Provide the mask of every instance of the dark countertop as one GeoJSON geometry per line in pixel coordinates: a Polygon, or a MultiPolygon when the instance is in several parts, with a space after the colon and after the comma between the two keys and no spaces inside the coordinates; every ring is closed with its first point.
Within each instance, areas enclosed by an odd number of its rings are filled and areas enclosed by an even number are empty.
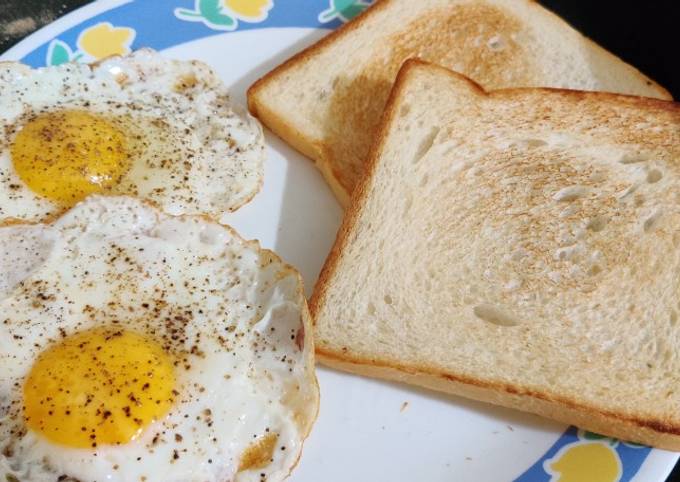
{"type": "MultiPolygon", "coordinates": [[[[650,0],[643,2],[631,0],[539,0],[542,4],[565,19],[577,29],[640,70],[668,89],[676,99],[680,99],[680,73],[678,29],[680,29],[680,12],[678,0],[650,0]]],[[[0,0],[0,52],[3,52],[27,35],[59,17],[91,1],[88,0],[0,0]]],[[[669,477],[668,481],[680,481],[680,464],[669,477]]]]}
{"type": "Polygon", "coordinates": [[[0,0],[0,52],[3,52],[27,35],[73,10],[90,2],[81,0],[0,0]]]}

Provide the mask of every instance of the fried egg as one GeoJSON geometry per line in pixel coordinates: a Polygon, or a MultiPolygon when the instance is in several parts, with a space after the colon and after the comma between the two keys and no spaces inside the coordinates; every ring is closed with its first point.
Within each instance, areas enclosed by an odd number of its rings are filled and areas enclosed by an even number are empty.
{"type": "Polygon", "coordinates": [[[36,70],[15,62],[0,63],[0,217],[36,222],[61,213],[91,194],[122,194],[140,197],[153,202],[170,214],[206,214],[216,219],[248,202],[260,190],[263,173],[264,145],[261,125],[243,109],[233,104],[224,85],[209,67],[197,61],[177,61],[165,59],[153,51],[144,49],[125,57],[114,57],[94,65],[71,63],[36,70]]]}
{"type": "Polygon", "coordinates": [[[304,334],[312,328],[298,273],[269,251],[260,249],[257,243],[243,240],[231,229],[200,216],[170,216],[133,197],[92,195],[51,224],[11,225],[0,228],[0,480],[44,482],[60,480],[173,482],[281,481],[295,466],[318,409],[318,386],[314,375],[312,337],[304,334]]]}

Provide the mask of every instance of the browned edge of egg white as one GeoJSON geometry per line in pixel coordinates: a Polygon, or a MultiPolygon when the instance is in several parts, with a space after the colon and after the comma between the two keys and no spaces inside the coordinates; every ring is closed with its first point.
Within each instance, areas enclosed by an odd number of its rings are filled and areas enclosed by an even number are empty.
{"type": "MultiPolygon", "coordinates": [[[[210,224],[217,225],[227,230],[235,240],[258,253],[260,259],[264,257],[270,257],[272,261],[282,266],[280,272],[296,277],[296,297],[301,309],[302,320],[301,335],[303,350],[307,347],[306,368],[306,376],[307,382],[312,384],[313,397],[310,401],[313,405],[314,413],[310,416],[296,412],[293,417],[302,435],[301,443],[297,458],[291,466],[288,475],[289,476],[298,464],[300,459],[305,441],[309,435],[319,413],[320,397],[319,385],[315,370],[315,354],[314,337],[308,335],[313,333],[313,323],[306,298],[304,294],[304,282],[299,272],[296,268],[282,260],[274,251],[261,247],[258,239],[248,240],[244,239],[231,225],[223,224],[207,215],[203,214],[197,214],[169,215],[160,209],[155,202],[145,199],[139,199],[126,195],[116,195],[104,196],[100,197],[134,199],[154,211],[157,221],[160,213],[170,218],[181,219],[200,219],[210,224]]],[[[80,204],[79,202],[73,207],[59,214],[53,214],[49,216],[49,222],[45,221],[36,222],[32,220],[28,222],[14,218],[0,219],[0,228],[14,226],[27,226],[50,225],[59,219],[66,213],[80,204]]]]}

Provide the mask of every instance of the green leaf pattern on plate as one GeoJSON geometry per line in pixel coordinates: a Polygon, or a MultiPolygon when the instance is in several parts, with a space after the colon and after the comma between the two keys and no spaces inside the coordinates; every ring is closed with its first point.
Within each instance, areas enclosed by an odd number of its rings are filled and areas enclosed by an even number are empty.
{"type": "Polygon", "coordinates": [[[220,1],[221,0],[196,0],[194,10],[179,8],[175,9],[175,13],[176,17],[182,20],[197,22],[202,22],[212,29],[228,31],[235,30],[238,25],[237,20],[225,12],[220,1]]]}
{"type": "Polygon", "coordinates": [[[73,53],[70,47],[65,43],[61,40],[55,39],[50,44],[48,49],[47,58],[47,66],[54,66],[63,64],[73,60],[73,53]]]}
{"type": "Polygon", "coordinates": [[[602,435],[595,433],[583,430],[579,430],[578,435],[582,440],[589,441],[601,441],[615,447],[619,442],[618,440],[613,438],[602,435]]]}
{"type": "Polygon", "coordinates": [[[339,18],[341,21],[346,22],[352,19],[361,13],[369,6],[371,2],[366,0],[330,0],[330,8],[320,13],[318,19],[320,23],[327,23],[339,18]]]}

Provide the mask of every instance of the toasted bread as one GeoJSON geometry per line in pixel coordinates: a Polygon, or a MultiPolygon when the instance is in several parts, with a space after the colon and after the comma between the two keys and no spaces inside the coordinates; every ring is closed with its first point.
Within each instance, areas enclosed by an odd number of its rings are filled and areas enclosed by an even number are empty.
{"type": "Polygon", "coordinates": [[[315,161],[341,203],[345,205],[363,169],[363,164],[397,71],[406,59],[416,57],[451,68],[470,77],[488,89],[528,86],[539,86],[606,91],[669,99],[669,93],[638,71],[584,37],[555,15],[531,0],[381,0],[356,19],[292,58],[253,85],[248,92],[249,109],[267,126],[291,145],[315,161]]]}
{"type": "Polygon", "coordinates": [[[680,276],[680,104],[632,96],[551,89],[508,89],[488,93],[467,78],[437,66],[409,60],[399,74],[363,178],[357,188],[310,303],[320,362],[357,373],[397,380],[531,412],[611,436],[680,451],[680,276]]]}

